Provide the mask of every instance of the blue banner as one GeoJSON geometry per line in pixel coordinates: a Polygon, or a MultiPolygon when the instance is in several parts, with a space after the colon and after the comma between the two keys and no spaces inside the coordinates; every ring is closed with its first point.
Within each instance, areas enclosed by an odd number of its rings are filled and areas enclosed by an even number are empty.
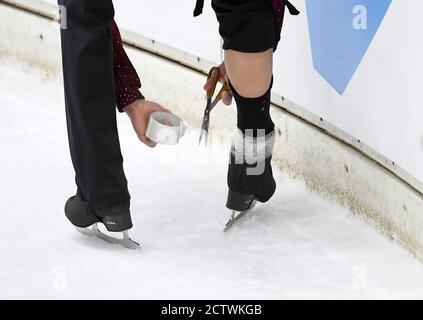
{"type": "Polygon", "coordinates": [[[306,0],[308,20],[314,67],[321,75],[338,93],[342,95],[360,64],[387,12],[391,4],[392,0],[306,0]]]}

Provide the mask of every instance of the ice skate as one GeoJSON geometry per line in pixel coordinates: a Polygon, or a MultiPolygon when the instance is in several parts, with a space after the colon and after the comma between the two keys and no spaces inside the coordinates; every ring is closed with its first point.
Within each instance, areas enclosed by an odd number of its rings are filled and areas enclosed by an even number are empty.
{"type": "Polygon", "coordinates": [[[231,216],[229,220],[226,224],[224,228],[224,232],[229,231],[235,224],[238,221],[244,217],[253,210],[257,203],[256,197],[253,195],[245,195],[239,194],[235,192],[229,191],[228,200],[226,205],[231,211],[231,216]]]}
{"type": "MultiPolygon", "coordinates": [[[[100,217],[87,207],[86,203],[82,198],[79,192],[67,201],[65,208],[65,212],[66,216],[79,232],[90,237],[96,237],[111,244],[116,244],[129,249],[139,249],[140,245],[129,237],[129,231],[132,227],[132,223],[129,210],[122,210],[123,213],[104,217],[100,217]],[[102,223],[106,228],[108,232],[113,233],[117,235],[122,234],[122,238],[115,237],[101,232],[98,227],[98,223],[102,223]]],[[[112,210],[121,210],[121,208],[115,208],[112,210]]]]}
{"type": "Polygon", "coordinates": [[[127,230],[122,232],[123,236],[123,238],[116,238],[112,236],[106,234],[100,231],[98,227],[97,223],[96,223],[90,227],[85,228],[77,227],[76,226],[77,231],[78,231],[84,235],[91,237],[96,237],[107,242],[107,243],[119,245],[125,248],[133,250],[137,250],[140,249],[140,244],[134,241],[129,237],[129,233],[127,230]]]}
{"type": "Polygon", "coordinates": [[[276,184],[273,176],[271,164],[274,141],[274,131],[264,137],[262,143],[257,143],[257,138],[253,137],[246,137],[239,131],[234,135],[228,174],[228,181],[229,191],[226,206],[231,212],[231,217],[224,227],[224,233],[232,228],[235,223],[247,215],[256,206],[257,202],[266,203],[273,195],[276,188],[276,184]],[[246,148],[249,149],[260,150],[257,152],[262,154],[261,159],[255,159],[251,157],[252,151],[245,152],[246,148]]]}

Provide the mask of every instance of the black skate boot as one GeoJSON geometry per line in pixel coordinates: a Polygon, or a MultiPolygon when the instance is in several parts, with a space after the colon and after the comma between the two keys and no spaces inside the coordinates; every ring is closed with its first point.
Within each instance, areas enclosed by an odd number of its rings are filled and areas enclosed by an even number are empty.
{"type": "Polygon", "coordinates": [[[236,211],[244,211],[250,209],[251,205],[255,200],[264,203],[268,201],[273,195],[276,189],[276,183],[273,177],[273,173],[271,163],[272,157],[271,152],[274,142],[274,134],[266,135],[266,142],[268,151],[259,151],[267,153],[267,156],[263,154],[264,158],[260,160],[249,159],[245,154],[237,153],[238,151],[233,148],[231,152],[230,162],[228,170],[228,184],[229,190],[227,202],[227,208],[236,211]]]}
{"type": "Polygon", "coordinates": [[[246,213],[253,208],[256,202],[267,202],[273,195],[276,189],[276,183],[274,179],[271,165],[272,155],[275,139],[274,125],[270,117],[270,95],[271,85],[267,93],[261,97],[255,98],[244,98],[240,96],[232,86],[232,92],[237,103],[238,115],[238,129],[233,137],[228,174],[228,183],[229,191],[226,205],[232,212],[231,218],[225,228],[226,231],[231,228],[234,223],[246,213]]]}
{"type": "Polygon", "coordinates": [[[266,135],[262,142],[252,142],[255,150],[262,150],[257,153],[262,155],[262,159],[255,159],[247,154],[253,150],[245,151],[250,148],[247,145],[251,139],[256,140],[256,138],[247,137],[243,137],[244,143],[243,151],[237,150],[237,146],[233,145],[232,147],[228,172],[228,184],[229,188],[226,207],[231,210],[231,217],[225,227],[225,231],[229,230],[237,220],[243,217],[247,213],[254,208],[256,202],[266,203],[272,197],[276,189],[276,183],[274,179],[271,165],[272,153],[274,142],[274,132],[266,135]]]}
{"type": "Polygon", "coordinates": [[[138,249],[139,244],[133,241],[129,237],[128,231],[133,226],[128,206],[120,206],[107,210],[107,215],[103,217],[100,210],[97,215],[93,210],[89,209],[88,204],[83,199],[80,193],[78,191],[77,194],[68,199],[65,205],[65,215],[74,226],[83,234],[91,236],[96,236],[112,244],[119,244],[127,248],[134,249],[138,249]],[[118,239],[102,233],[98,228],[97,223],[103,223],[108,232],[123,232],[123,239],[118,239]]]}

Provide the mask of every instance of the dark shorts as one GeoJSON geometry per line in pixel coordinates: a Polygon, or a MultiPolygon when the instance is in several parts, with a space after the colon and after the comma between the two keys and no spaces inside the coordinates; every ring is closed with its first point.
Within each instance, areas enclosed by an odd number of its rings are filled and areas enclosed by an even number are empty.
{"type": "Polygon", "coordinates": [[[263,52],[271,48],[275,51],[280,38],[280,34],[276,23],[271,0],[212,0],[212,5],[217,17],[219,24],[219,30],[220,34],[223,39],[223,49],[227,50],[231,49],[237,51],[249,53],[263,52]]]}

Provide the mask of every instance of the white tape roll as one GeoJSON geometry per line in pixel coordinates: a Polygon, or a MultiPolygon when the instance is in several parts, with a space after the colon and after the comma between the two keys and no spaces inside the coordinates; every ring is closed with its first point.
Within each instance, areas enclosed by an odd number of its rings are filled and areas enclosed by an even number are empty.
{"type": "Polygon", "coordinates": [[[178,143],[180,139],[183,134],[183,124],[182,120],[178,117],[169,113],[163,112],[155,112],[151,114],[147,128],[146,136],[152,141],[158,144],[169,145],[174,145],[178,143]]]}

